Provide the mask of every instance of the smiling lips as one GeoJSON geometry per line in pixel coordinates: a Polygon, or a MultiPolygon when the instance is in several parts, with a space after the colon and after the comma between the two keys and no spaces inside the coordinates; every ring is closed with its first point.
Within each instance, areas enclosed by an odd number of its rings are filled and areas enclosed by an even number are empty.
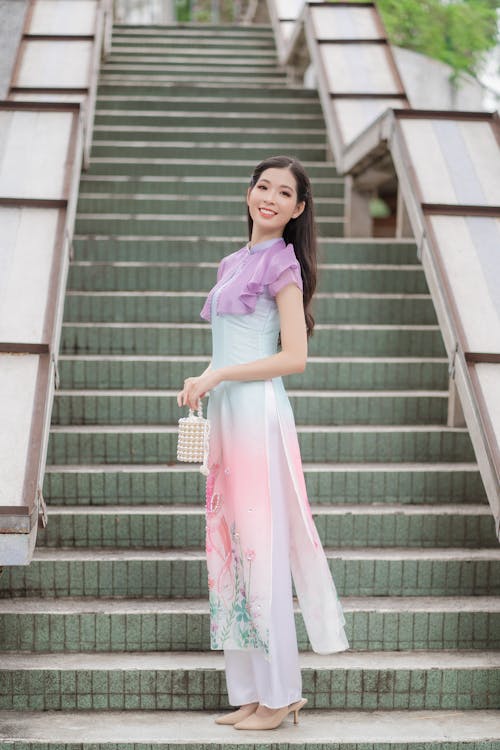
{"type": "Polygon", "coordinates": [[[268,218],[272,218],[278,213],[269,208],[264,207],[260,207],[259,209],[259,213],[264,217],[268,218]]]}

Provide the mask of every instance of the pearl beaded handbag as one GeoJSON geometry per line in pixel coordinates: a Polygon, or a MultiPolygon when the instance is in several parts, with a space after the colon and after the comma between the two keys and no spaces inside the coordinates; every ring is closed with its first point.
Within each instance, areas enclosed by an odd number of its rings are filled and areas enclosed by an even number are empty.
{"type": "Polygon", "coordinates": [[[209,421],[203,417],[203,409],[201,400],[200,398],[197,414],[191,408],[187,417],[183,417],[178,420],[179,429],[178,433],[177,452],[177,460],[181,462],[201,463],[200,472],[208,476],[208,459],[210,426],[209,421]]]}

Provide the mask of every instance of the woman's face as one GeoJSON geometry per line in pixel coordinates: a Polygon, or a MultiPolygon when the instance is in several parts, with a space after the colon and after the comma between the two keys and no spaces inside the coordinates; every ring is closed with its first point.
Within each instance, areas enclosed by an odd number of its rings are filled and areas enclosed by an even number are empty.
{"type": "Polygon", "coordinates": [[[247,196],[247,203],[251,217],[254,223],[254,229],[257,228],[266,235],[272,236],[276,234],[281,234],[290,219],[298,217],[303,211],[305,206],[304,202],[297,203],[297,192],[296,181],[292,171],[286,168],[269,168],[262,173],[253,187],[248,189],[247,196]]]}

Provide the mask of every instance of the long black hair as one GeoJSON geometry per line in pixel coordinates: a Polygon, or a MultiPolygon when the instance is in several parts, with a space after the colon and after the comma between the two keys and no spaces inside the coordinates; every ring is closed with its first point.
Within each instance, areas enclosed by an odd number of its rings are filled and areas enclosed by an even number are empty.
{"type": "MultiPolygon", "coordinates": [[[[296,218],[290,220],[284,228],[283,235],[285,242],[293,244],[295,254],[300,265],[303,284],[303,301],[306,326],[308,337],[312,334],[315,322],[311,310],[311,301],[316,288],[317,278],[317,256],[316,233],[312,192],[310,181],[303,166],[297,159],[287,156],[273,156],[259,163],[251,176],[250,187],[254,187],[265,170],[272,168],[288,168],[294,176],[296,181],[297,203],[304,202],[305,206],[304,211],[296,218]]],[[[249,238],[251,238],[253,226],[253,221],[247,206],[249,238]]]]}

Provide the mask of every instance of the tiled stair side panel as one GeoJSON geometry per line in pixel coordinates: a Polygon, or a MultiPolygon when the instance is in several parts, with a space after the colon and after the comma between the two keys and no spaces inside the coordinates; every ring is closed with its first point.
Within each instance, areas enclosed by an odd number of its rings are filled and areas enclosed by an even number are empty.
{"type": "MultiPolygon", "coordinates": [[[[356,391],[297,391],[289,390],[289,397],[297,424],[333,425],[429,425],[442,425],[446,424],[447,404],[447,392],[428,390],[405,391],[400,389],[390,392],[380,389],[374,391],[367,389],[356,391]]],[[[176,390],[166,391],[148,388],[143,391],[132,389],[127,391],[98,389],[94,390],[60,390],[55,396],[52,417],[53,424],[138,424],[173,425],[177,423],[180,415],[175,399],[176,390]]]]}
{"type": "MultiPolygon", "coordinates": [[[[97,235],[104,235],[111,232],[117,235],[132,234],[146,238],[159,235],[188,236],[194,232],[201,235],[208,233],[212,234],[221,232],[226,226],[232,235],[244,235],[246,231],[244,219],[238,220],[225,219],[222,215],[205,217],[201,216],[192,218],[188,215],[183,216],[175,214],[164,215],[158,214],[142,214],[132,218],[117,214],[93,214],[88,216],[82,215],[78,218],[80,228],[82,233],[93,233],[97,235]]],[[[318,223],[323,225],[322,230],[325,236],[331,237],[342,236],[343,232],[343,220],[340,216],[326,219],[320,219],[318,223]]]]}
{"type": "MultiPolygon", "coordinates": [[[[146,323],[196,323],[200,321],[200,312],[206,297],[204,292],[180,292],[175,296],[170,292],[119,292],[114,290],[110,292],[102,291],[69,291],[66,296],[65,319],[67,323],[87,322],[132,323],[138,321],[146,323]]],[[[361,324],[409,324],[436,325],[436,317],[427,295],[417,293],[404,295],[394,294],[383,294],[349,293],[339,292],[315,297],[314,314],[318,321],[333,320],[340,324],[346,323],[361,324]]]]}
{"type": "Polygon", "coordinates": [[[212,103],[219,112],[222,108],[220,103],[227,105],[237,100],[240,107],[242,102],[248,102],[252,111],[259,108],[255,106],[259,101],[266,106],[264,111],[268,112],[271,104],[279,105],[282,112],[282,102],[308,106],[308,111],[320,114],[321,110],[319,99],[316,91],[299,88],[281,87],[277,89],[247,82],[238,85],[228,84],[221,90],[220,86],[209,84],[207,82],[191,83],[173,82],[169,87],[153,80],[143,83],[135,81],[131,78],[127,81],[113,82],[109,81],[109,76],[100,76],[97,92],[97,107],[101,99],[118,95],[137,105],[134,95],[140,97],[149,110],[149,97],[161,97],[186,107],[190,102],[193,107],[199,108],[201,102],[205,108],[212,103]]]}
{"type": "MultiPolygon", "coordinates": [[[[318,471],[314,465],[305,466],[306,487],[312,503],[329,504],[339,502],[374,503],[447,503],[451,493],[456,503],[485,501],[485,492],[479,472],[475,464],[470,464],[465,471],[452,466],[452,470],[443,470],[438,464],[431,467],[420,466],[418,471],[391,469],[381,470],[377,467],[369,469],[364,465],[351,467],[331,465],[330,470],[318,471]]],[[[205,479],[197,472],[167,467],[160,469],[149,465],[137,466],[133,472],[131,465],[119,466],[110,465],[105,470],[101,467],[48,466],[44,482],[44,494],[50,502],[73,505],[82,502],[87,505],[161,503],[168,502],[168,498],[175,498],[176,503],[202,497],[205,479]]]]}
{"type": "MultiPolygon", "coordinates": [[[[134,153],[122,158],[114,157],[94,156],[89,166],[87,174],[92,175],[143,176],[164,176],[189,177],[198,176],[212,178],[216,176],[220,178],[239,176],[247,179],[258,161],[251,158],[230,158],[226,155],[221,154],[218,158],[180,158],[174,159],[162,157],[154,159],[143,154],[134,153]]],[[[332,163],[310,162],[304,164],[312,180],[317,176],[339,177],[332,163]]],[[[127,231],[118,233],[107,224],[100,229],[105,231],[96,232],[95,227],[88,232],[84,231],[77,223],[75,230],[76,234],[119,235],[127,234],[127,231]]],[[[200,231],[196,233],[195,228],[191,227],[191,231],[183,233],[185,237],[194,236],[213,236],[214,227],[207,228],[205,219],[204,224],[205,230],[200,225],[200,231]]],[[[238,224],[237,232],[224,230],[218,232],[217,236],[241,237],[245,229],[243,224],[238,224]]],[[[227,225],[230,230],[232,225],[227,225]]]]}
{"type": "MultiPolygon", "coordinates": [[[[140,124],[122,124],[108,123],[104,125],[95,125],[94,130],[94,141],[96,146],[103,142],[113,141],[121,145],[128,142],[142,141],[146,136],[150,145],[163,144],[178,137],[179,127],[156,123],[140,124]]],[[[209,135],[214,144],[223,144],[244,135],[246,144],[259,144],[264,139],[271,145],[275,143],[282,145],[283,141],[283,128],[269,127],[260,128],[256,127],[243,130],[237,123],[232,127],[227,123],[225,127],[213,125],[209,135]]],[[[304,148],[308,146],[319,146],[326,149],[325,136],[325,131],[308,130],[295,127],[287,130],[287,141],[290,148],[304,148]]],[[[182,130],[184,137],[189,138],[195,145],[198,141],[203,144],[207,139],[206,129],[187,125],[182,130]]],[[[82,193],[79,200],[82,210],[91,210],[93,198],[82,193]]],[[[239,205],[226,196],[225,210],[230,213],[237,209],[241,209],[241,195],[239,205]]],[[[120,196],[107,196],[104,205],[107,209],[107,201],[119,203],[125,199],[120,196]]],[[[318,201],[318,208],[328,208],[318,201]]],[[[153,203],[156,199],[152,196],[147,197],[153,203]]],[[[162,200],[162,196],[157,196],[156,201],[162,200]]],[[[217,196],[213,196],[214,204],[217,196]]],[[[175,203],[175,198],[170,199],[175,203]]]]}
{"type": "MultiPolygon", "coordinates": [[[[79,262],[75,261],[70,268],[67,289],[77,291],[165,291],[172,289],[179,291],[194,291],[207,292],[215,282],[217,270],[217,263],[194,263],[166,261],[162,263],[119,263],[79,262]]],[[[415,265],[349,264],[342,265],[333,263],[320,266],[318,273],[318,292],[340,292],[346,294],[352,292],[367,293],[428,294],[428,290],[422,270],[415,265]]],[[[188,221],[196,221],[197,217],[193,215],[188,221]]]]}
{"type": "MultiPolygon", "coordinates": [[[[143,86],[131,83],[119,85],[101,84],[96,102],[96,112],[115,113],[119,116],[128,111],[161,116],[167,111],[177,117],[180,112],[191,118],[200,111],[211,119],[221,117],[224,113],[224,109],[237,114],[240,121],[247,117],[251,119],[256,117],[269,118],[271,103],[263,88],[242,90],[236,95],[228,83],[224,88],[224,92],[206,85],[202,91],[191,86],[180,90],[179,85],[168,87],[167,91],[161,86],[143,86]]],[[[273,89],[274,104],[278,99],[279,109],[273,107],[273,112],[279,111],[280,117],[288,121],[296,121],[306,113],[312,117],[321,117],[321,108],[318,99],[305,98],[300,95],[281,97],[279,90],[273,89]]],[[[271,115],[271,124],[275,121],[271,115]]]]}
{"type": "MultiPolygon", "coordinates": [[[[4,655],[4,670],[0,675],[0,709],[68,710],[80,709],[117,710],[211,710],[227,707],[227,699],[222,658],[186,652],[179,657],[175,654],[134,654],[86,655],[84,670],[81,665],[79,654],[27,656],[13,653],[4,655]]],[[[446,652],[442,656],[415,652],[406,653],[378,652],[372,667],[362,665],[359,656],[348,654],[319,659],[304,654],[302,658],[303,692],[311,708],[348,709],[446,709],[467,710],[500,708],[498,657],[497,652],[463,653],[461,665],[454,656],[446,652]]]]}
{"type": "MultiPolygon", "coordinates": [[[[24,675],[15,670],[11,675],[6,671],[0,678],[0,682],[5,680],[6,698],[0,693],[0,709],[70,710],[75,709],[118,710],[209,710],[229,708],[222,677],[208,673],[202,675],[182,669],[169,676],[157,671],[90,673],[77,669],[73,673],[59,675],[32,671],[24,675]],[[186,692],[171,688],[169,677],[175,684],[189,680],[190,686],[186,692]],[[74,687],[75,681],[82,682],[87,675],[90,679],[86,688],[76,692],[74,687]],[[45,692],[37,685],[48,682],[55,686],[45,692]],[[23,694],[21,685],[26,685],[27,694],[23,694]],[[62,686],[58,692],[59,677],[62,686]],[[12,676],[12,683],[5,679],[12,676]]],[[[340,709],[345,708],[385,709],[406,707],[408,693],[412,696],[410,708],[483,709],[499,709],[500,705],[495,696],[499,684],[490,680],[491,674],[485,670],[476,670],[473,676],[477,685],[487,684],[485,696],[477,687],[473,695],[474,700],[471,705],[470,674],[461,672],[456,675],[462,684],[470,687],[457,696],[445,693],[442,686],[448,676],[434,669],[429,672],[413,672],[402,675],[367,669],[358,675],[349,673],[347,677],[349,684],[345,692],[328,686],[338,684],[340,675],[334,671],[329,679],[324,679],[325,690],[306,686],[308,682],[314,686],[320,676],[314,670],[309,674],[303,671],[303,693],[312,708],[340,709]],[[387,686],[387,692],[395,692],[392,696],[379,695],[369,687],[383,681],[387,686]],[[356,681],[364,686],[358,693],[353,692],[356,681]],[[436,685],[434,695],[429,690],[431,681],[436,685]]]]}
{"type": "MultiPolygon", "coordinates": [[[[211,110],[204,110],[201,104],[198,111],[182,112],[182,106],[176,110],[163,112],[106,109],[105,102],[96,116],[94,130],[97,138],[104,138],[107,132],[121,133],[120,141],[124,139],[124,134],[134,134],[134,139],[145,132],[145,128],[153,129],[158,138],[161,133],[176,136],[180,130],[186,135],[201,138],[209,125],[211,136],[217,135],[222,141],[244,131],[247,141],[259,141],[264,136],[283,139],[283,130],[286,126],[291,145],[294,139],[299,142],[325,143],[326,135],[324,123],[320,116],[303,112],[302,108],[295,114],[293,125],[290,124],[290,116],[284,114],[269,116],[263,112],[229,113],[225,114],[211,110]]],[[[222,194],[228,197],[237,197],[241,200],[245,193],[246,183],[242,182],[231,189],[231,185],[215,185],[214,195],[222,194]]],[[[82,182],[80,195],[97,192],[107,192],[105,183],[92,179],[82,182]]],[[[164,190],[155,190],[150,182],[150,190],[143,191],[141,185],[133,186],[132,193],[148,192],[161,194],[164,190]]],[[[314,195],[317,199],[322,197],[322,185],[315,185],[314,195]]],[[[203,186],[195,185],[197,189],[188,191],[195,195],[203,195],[203,186]]],[[[113,187],[113,194],[119,196],[122,192],[129,193],[127,189],[120,190],[120,185],[117,191],[113,187]]],[[[327,194],[335,198],[335,193],[329,190],[327,194]]]]}
{"type": "MultiPolygon", "coordinates": [[[[0,637],[1,651],[24,651],[62,653],[75,652],[89,652],[210,651],[208,602],[193,600],[110,600],[33,598],[11,602],[0,599],[0,637]]],[[[456,599],[441,602],[437,599],[408,598],[390,599],[365,597],[362,602],[346,598],[342,600],[351,647],[356,650],[392,650],[396,651],[438,649],[484,650],[500,648],[500,607],[497,599],[456,599]]],[[[310,645],[301,614],[297,611],[295,616],[298,642],[301,651],[310,651],[310,645]]]]}
{"type": "MultiPolygon", "coordinates": [[[[167,140],[163,143],[157,143],[141,140],[119,143],[112,140],[93,141],[91,157],[112,157],[116,158],[140,156],[142,158],[182,159],[191,158],[195,148],[200,159],[214,159],[220,158],[226,160],[244,159],[258,163],[262,157],[263,149],[262,145],[243,145],[231,140],[217,145],[204,141],[200,144],[187,141],[172,142],[167,140]]],[[[306,146],[296,145],[290,150],[297,159],[315,161],[322,160],[325,155],[326,149],[325,145],[312,144],[306,146]]],[[[282,149],[284,143],[265,143],[265,151],[282,149]]],[[[81,219],[75,224],[75,230],[80,232],[84,223],[81,219]]]]}
{"type": "MultiPolygon", "coordinates": [[[[156,742],[152,744],[147,742],[111,744],[105,740],[103,743],[65,743],[57,742],[56,750],[202,750],[198,742],[191,746],[185,743],[156,742]]],[[[422,750],[422,742],[416,742],[391,744],[367,743],[335,742],[319,743],[314,739],[310,742],[304,741],[300,746],[300,750],[422,750]]],[[[443,746],[440,741],[426,743],[425,747],[431,749],[444,747],[448,750],[500,750],[500,742],[486,739],[478,741],[466,742],[448,742],[443,746]]],[[[0,745],[1,750],[52,750],[54,745],[21,740],[4,741],[0,745]]],[[[237,747],[242,750],[265,750],[274,749],[274,745],[250,742],[251,744],[239,742],[237,747]]],[[[226,750],[229,746],[225,743],[211,743],[205,742],[203,746],[203,750],[226,750]]],[[[297,744],[293,742],[280,742],[278,746],[279,750],[297,750],[297,744]]],[[[234,744],[230,743],[229,749],[234,750],[234,744]]]]}
{"type": "MultiPolygon", "coordinates": [[[[157,550],[128,550],[126,558],[120,550],[97,549],[93,550],[40,548],[35,554],[31,566],[12,566],[0,578],[0,597],[48,596],[135,597],[200,598],[208,595],[205,556],[197,551],[157,550]]],[[[443,550],[439,549],[409,550],[371,548],[367,550],[326,550],[328,562],[340,596],[495,596],[500,594],[500,552],[491,550],[443,550]]]]}
{"type": "MultiPolygon", "coordinates": [[[[487,505],[468,505],[459,513],[456,506],[437,506],[433,513],[433,506],[421,506],[416,513],[411,506],[387,507],[378,511],[367,506],[367,512],[358,511],[356,506],[337,506],[334,514],[327,508],[313,508],[314,520],[323,545],[338,548],[399,547],[404,545],[409,548],[459,547],[466,548],[496,548],[498,544],[493,520],[487,505]]],[[[123,508],[92,508],[89,512],[76,508],[50,506],[48,511],[50,524],[38,534],[38,547],[67,547],[84,548],[101,547],[126,549],[135,548],[161,548],[178,549],[201,548],[205,543],[205,527],[204,508],[186,506],[167,508],[154,506],[140,511],[123,508]]]]}
{"type": "MultiPolygon", "coordinates": [[[[302,426],[298,425],[297,432],[303,462],[312,463],[378,461],[389,463],[412,462],[425,462],[434,463],[440,461],[450,463],[475,462],[475,456],[468,432],[459,428],[438,428],[426,430],[374,428],[302,426]]],[[[117,427],[110,426],[94,427],[53,427],[50,437],[47,458],[48,464],[117,464],[121,463],[140,464],[162,464],[168,456],[175,458],[177,438],[177,425],[166,427],[117,427]]]]}
{"type": "MultiPolygon", "coordinates": [[[[233,251],[235,245],[242,241],[242,236],[235,236],[232,240],[225,235],[219,237],[203,236],[141,238],[124,235],[118,237],[106,234],[101,236],[86,235],[75,233],[73,241],[75,261],[127,262],[180,262],[191,263],[199,261],[218,263],[223,256],[233,251]]],[[[320,237],[318,241],[318,252],[321,263],[379,263],[392,264],[401,263],[408,265],[418,263],[415,245],[411,242],[398,241],[384,242],[380,240],[344,240],[340,238],[333,240],[320,237]]],[[[106,179],[111,180],[114,186],[118,180],[129,181],[132,177],[113,175],[107,175],[106,179]]],[[[173,180],[177,182],[188,179],[177,176],[149,178],[157,180],[173,180]]],[[[194,185],[200,185],[200,178],[193,177],[194,185]]],[[[141,182],[148,178],[142,177],[141,182]]]]}
{"type": "MultiPolygon", "coordinates": [[[[358,358],[338,357],[314,358],[310,357],[305,373],[286,376],[284,380],[287,390],[303,389],[308,390],[328,389],[333,382],[337,389],[372,390],[419,389],[445,391],[448,382],[447,363],[444,358],[374,358],[362,357],[358,358]]],[[[63,355],[59,357],[59,371],[62,388],[67,391],[72,389],[105,390],[121,389],[128,390],[135,388],[142,390],[175,389],[182,380],[188,367],[194,371],[202,372],[208,364],[210,356],[192,355],[184,357],[153,355],[149,356],[105,355],[63,355]]]]}
{"type": "MultiPolygon", "coordinates": [[[[102,324],[64,323],[61,335],[61,345],[63,353],[98,354],[120,354],[209,355],[211,350],[209,331],[204,324],[102,324]]],[[[444,349],[441,333],[437,326],[408,326],[409,331],[390,325],[378,328],[369,325],[356,328],[348,325],[344,326],[317,326],[309,347],[311,356],[343,355],[348,356],[408,356],[443,357],[444,349]]]]}
{"type": "MultiPolygon", "coordinates": [[[[246,222],[243,218],[239,219],[227,219],[223,213],[207,216],[197,216],[173,214],[164,215],[153,213],[139,214],[131,218],[124,214],[78,214],[76,221],[76,230],[82,234],[91,233],[97,235],[112,233],[118,235],[130,234],[141,235],[145,238],[159,235],[190,236],[194,233],[200,235],[220,234],[226,230],[231,236],[246,236],[246,222]]],[[[320,217],[317,223],[324,237],[343,236],[343,217],[320,217]]],[[[231,164],[231,157],[226,155],[227,162],[231,164]]],[[[141,159],[145,155],[141,150],[141,159]]]]}

